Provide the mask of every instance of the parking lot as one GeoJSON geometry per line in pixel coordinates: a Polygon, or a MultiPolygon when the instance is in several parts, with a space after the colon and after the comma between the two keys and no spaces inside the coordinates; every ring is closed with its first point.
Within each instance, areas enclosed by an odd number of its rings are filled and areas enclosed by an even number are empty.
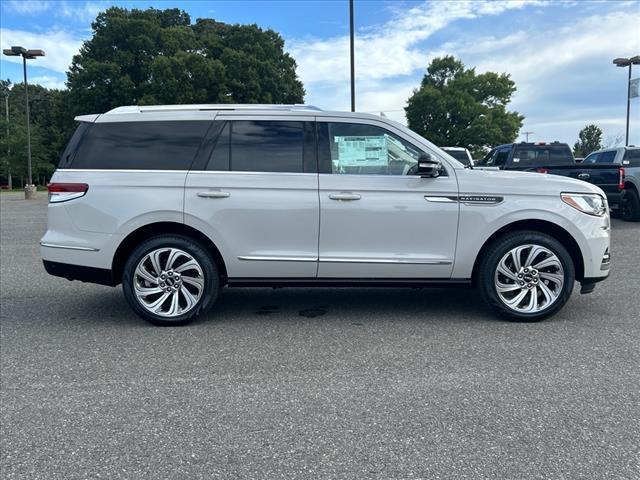
{"type": "Polygon", "coordinates": [[[215,310],[196,324],[181,328],[155,328],[135,316],[126,305],[121,290],[48,277],[41,265],[38,242],[46,227],[46,196],[29,203],[16,194],[1,194],[1,316],[2,476],[7,479],[144,478],[399,478],[640,478],[640,225],[613,220],[612,275],[589,296],[575,294],[559,315],[542,323],[518,324],[495,319],[472,289],[225,289],[215,310]]]}

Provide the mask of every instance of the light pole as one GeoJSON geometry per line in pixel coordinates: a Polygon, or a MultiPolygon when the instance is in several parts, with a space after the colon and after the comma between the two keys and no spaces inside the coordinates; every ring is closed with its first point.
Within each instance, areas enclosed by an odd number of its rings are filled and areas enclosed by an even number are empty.
{"type": "Polygon", "coordinates": [[[3,51],[4,55],[11,56],[22,56],[23,60],[23,68],[25,91],[26,119],[27,131],[27,179],[28,185],[25,186],[25,199],[30,199],[35,198],[36,189],[32,181],[31,147],[30,130],[30,121],[27,77],[26,60],[46,55],[43,50],[35,49],[26,49],[20,46],[13,46],[9,49],[4,49],[3,51]]]}
{"type": "Polygon", "coordinates": [[[10,153],[9,130],[9,98],[10,92],[8,86],[5,92],[5,105],[6,127],[7,149],[7,171],[8,189],[12,191],[12,180],[10,162],[10,153]]]}
{"type": "Polygon", "coordinates": [[[354,0],[349,0],[350,33],[350,68],[351,90],[351,112],[355,112],[355,76],[354,53],[354,0]]]}
{"type": "Polygon", "coordinates": [[[630,108],[631,79],[632,69],[632,65],[640,65],[640,55],[636,55],[636,56],[628,58],[617,58],[613,60],[613,64],[614,64],[618,67],[628,67],[627,99],[626,123],[626,127],[625,146],[629,146],[629,130],[630,108]]]}

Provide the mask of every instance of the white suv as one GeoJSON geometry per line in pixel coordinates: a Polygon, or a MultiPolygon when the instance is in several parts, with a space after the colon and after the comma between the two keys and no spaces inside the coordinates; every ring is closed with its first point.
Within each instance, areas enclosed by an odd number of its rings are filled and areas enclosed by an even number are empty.
{"type": "Polygon", "coordinates": [[[586,294],[608,275],[610,223],[604,192],[589,183],[558,176],[531,173],[475,170],[466,167],[426,140],[400,124],[373,115],[323,111],[304,106],[216,105],[121,107],[103,114],[78,117],[79,126],[65,151],[49,187],[48,229],[40,244],[46,270],[56,276],[114,286],[122,282],[125,298],[140,316],[155,324],[185,324],[212,307],[222,286],[411,286],[476,285],[489,305],[500,314],[519,320],[538,320],[557,312],[567,301],[577,280],[586,294]]]}

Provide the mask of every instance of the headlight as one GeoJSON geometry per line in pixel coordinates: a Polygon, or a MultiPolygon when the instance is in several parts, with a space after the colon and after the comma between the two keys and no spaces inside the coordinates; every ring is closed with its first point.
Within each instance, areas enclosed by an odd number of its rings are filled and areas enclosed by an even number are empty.
{"type": "Polygon", "coordinates": [[[595,194],[561,193],[561,198],[563,202],[584,213],[595,216],[604,216],[607,212],[607,202],[600,194],[595,194]]]}

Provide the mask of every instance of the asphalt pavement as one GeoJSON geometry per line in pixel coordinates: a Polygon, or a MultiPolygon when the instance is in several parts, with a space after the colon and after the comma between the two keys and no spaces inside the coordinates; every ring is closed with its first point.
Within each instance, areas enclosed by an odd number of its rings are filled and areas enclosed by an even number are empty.
{"type": "Polygon", "coordinates": [[[127,307],[121,289],[72,282],[48,276],[41,265],[38,242],[46,227],[46,197],[27,203],[19,195],[1,194],[0,254],[1,476],[5,479],[368,479],[534,479],[639,479],[640,467],[640,224],[613,220],[612,276],[590,295],[575,294],[559,314],[543,323],[519,324],[495,319],[472,289],[224,289],[215,310],[194,325],[180,328],[156,328],[140,320],[127,307]]]}

